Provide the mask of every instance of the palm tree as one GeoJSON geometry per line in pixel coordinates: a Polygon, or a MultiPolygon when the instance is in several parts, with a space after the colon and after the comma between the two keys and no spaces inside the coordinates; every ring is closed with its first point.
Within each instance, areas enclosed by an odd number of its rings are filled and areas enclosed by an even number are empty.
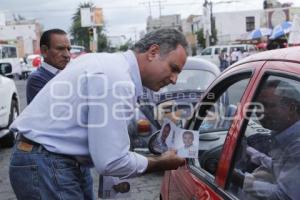
{"type": "MultiPolygon", "coordinates": [[[[83,3],[80,3],[79,6],[74,14],[72,18],[72,25],[70,29],[70,32],[75,42],[74,43],[78,45],[81,45],[85,47],[85,49],[90,49],[90,42],[89,27],[81,27],[81,22],[80,9],[83,8],[93,7],[95,5],[91,2],[87,2],[83,3]]],[[[102,32],[103,28],[104,27],[97,27],[97,36],[98,41],[97,45],[98,49],[99,52],[103,51],[107,49],[107,40],[106,35],[102,32]]]]}

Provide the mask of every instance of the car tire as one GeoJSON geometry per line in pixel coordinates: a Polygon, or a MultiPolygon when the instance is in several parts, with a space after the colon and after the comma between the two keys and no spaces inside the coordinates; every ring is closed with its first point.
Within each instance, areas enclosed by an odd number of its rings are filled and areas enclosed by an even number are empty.
{"type": "MultiPolygon", "coordinates": [[[[13,132],[9,131],[9,133],[0,139],[0,146],[4,148],[8,148],[13,146],[15,141],[15,134],[13,132]]],[[[9,122],[7,127],[8,129],[11,124],[16,118],[19,114],[18,103],[17,101],[13,99],[11,103],[11,105],[9,117],[9,122]]]]}

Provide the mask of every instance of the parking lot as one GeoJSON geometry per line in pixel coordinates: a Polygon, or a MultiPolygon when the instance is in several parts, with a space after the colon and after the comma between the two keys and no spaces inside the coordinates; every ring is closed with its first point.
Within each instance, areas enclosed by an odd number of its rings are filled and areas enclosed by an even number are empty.
{"type": "MultiPolygon", "coordinates": [[[[135,178],[130,180],[131,188],[130,197],[126,198],[127,199],[137,200],[135,199],[143,200],[150,200],[159,199],[160,184],[163,173],[155,173],[135,178]]],[[[8,172],[9,156],[10,158],[11,149],[0,149],[0,167],[1,165],[0,172],[0,200],[11,200],[16,199],[9,182],[8,172]]],[[[23,80],[15,80],[20,98],[20,105],[22,111],[26,106],[26,102],[25,93],[26,95],[25,86],[26,82],[23,80]]],[[[94,187],[95,195],[97,195],[98,185],[98,179],[99,181],[98,175],[95,170],[92,170],[94,181],[94,187]]]]}

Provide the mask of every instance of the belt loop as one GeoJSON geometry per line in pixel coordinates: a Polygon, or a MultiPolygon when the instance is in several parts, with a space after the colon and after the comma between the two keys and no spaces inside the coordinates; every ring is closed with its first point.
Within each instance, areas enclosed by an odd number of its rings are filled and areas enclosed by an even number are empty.
{"type": "Polygon", "coordinates": [[[16,134],[16,141],[19,141],[20,139],[21,134],[18,132],[16,134]]]}
{"type": "Polygon", "coordinates": [[[38,153],[42,153],[43,147],[42,145],[39,145],[37,151],[38,153]]]}

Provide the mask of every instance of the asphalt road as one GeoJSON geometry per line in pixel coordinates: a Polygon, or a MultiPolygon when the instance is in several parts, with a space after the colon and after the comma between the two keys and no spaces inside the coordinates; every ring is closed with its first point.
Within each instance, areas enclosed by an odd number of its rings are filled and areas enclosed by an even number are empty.
{"type": "MultiPolygon", "coordinates": [[[[131,179],[130,182],[130,188],[131,188],[130,192],[129,197],[121,199],[136,200],[155,200],[159,199],[159,193],[161,181],[163,173],[155,173],[131,179]]],[[[14,194],[10,185],[8,174],[8,168],[9,160],[11,149],[0,149],[0,200],[15,200],[16,198],[14,194]]],[[[20,103],[21,111],[26,107],[25,88],[25,81],[16,80],[15,82],[17,86],[18,92],[20,99],[20,103]]],[[[98,175],[95,170],[92,169],[92,171],[94,182],[94,190],[96,197],[98,190],[98,175]]]]}

